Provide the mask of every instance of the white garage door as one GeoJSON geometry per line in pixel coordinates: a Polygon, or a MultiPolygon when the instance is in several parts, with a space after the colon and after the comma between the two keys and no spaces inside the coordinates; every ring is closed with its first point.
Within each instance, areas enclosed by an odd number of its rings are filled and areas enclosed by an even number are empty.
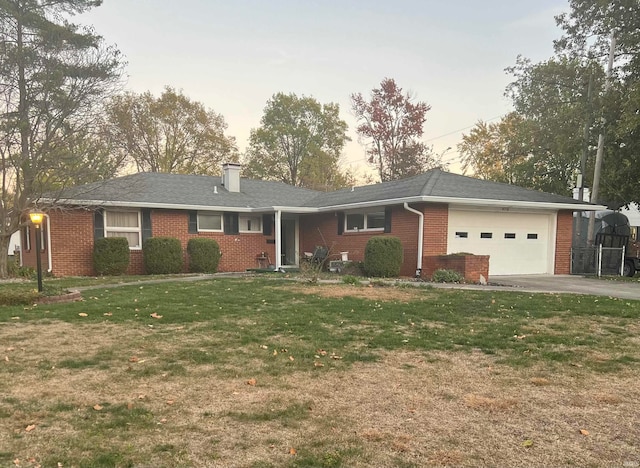
{"type": "Polygon", "coordinates": [[[555,236],[551,233],[554,225],[555,214],[469,211],[451,209],[449,213],[448,234],[448,253],[467,252],[479,255],[490,255],[489,275],[537,274],[553,273],[553,244],[555,236]]]}

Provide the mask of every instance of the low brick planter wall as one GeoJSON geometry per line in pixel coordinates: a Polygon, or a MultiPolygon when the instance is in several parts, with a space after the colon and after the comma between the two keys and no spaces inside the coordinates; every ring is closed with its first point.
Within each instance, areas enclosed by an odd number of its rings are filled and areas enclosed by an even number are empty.
{"type": "Polygon", "coordinates": [[[37,302],[40,304],[45,304],[60,303],[80,301],[82,300],[81,292],[77,291],[72,291],[68,293],[58,296],[45,296],[40,298],[37,302]]]}
{"type": "Polygon", "coordinates": [[[456,271],[462,275],[468,282],[478,283],[489,280],[489,255],[439,255],[437,256],[429,256],[423,258],[423,268],[422,277],[431,278],[434,272],[439,269],[452,270],[456,271]]]}

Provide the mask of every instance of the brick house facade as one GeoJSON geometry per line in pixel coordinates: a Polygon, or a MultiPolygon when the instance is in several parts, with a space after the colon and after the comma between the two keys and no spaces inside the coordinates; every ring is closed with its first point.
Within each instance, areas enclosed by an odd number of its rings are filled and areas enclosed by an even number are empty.
{"type": "MultiPolygon", "coordinates": [[[[458,209],[465,203],[485,210],[487,226],[492,223],[492,212],[503,213],[518,204],[524,206],[519,212],[525,214],[527,209],[544,210],[549,219],[548,266],[546,274],[569,274],[573,211],[602,208],[561,197],[487,182],[437,171],[412,178],[337,192],[321,193],[287,186],[279,183],[233,179],[234,173],[225,172],[228,188],[234,183],[237,190],[226,190],[224,178],[159,174],[141,174],[129,176],[139,190],[131,195],[120,188],[111,192],[98,185],[92,198],[87,198],[88,189],[83,188],[83,199],[70,197],[48,210],[41,254],[44,267],[56,276],[94,275],[92,257],[94,241],[97,237],[121,234],[110,230],[123,229],[122,236],[130,236],[131,254],[128,274],[143,274],[141,242],[148,236],[167,236],[179,239],[184,251],[184,269],[188,272],[187,243],[193,237],[208,237],[217,241],[223,254],[219,266],[220,272],[231,272],[266,266],[274,268],[297,266],[304,252],[313,252],[316,246],[326,246],[332,259],[338,259],[341,252],[347,252],[350,261],[363,261],[366,243],[372,236],[391,235],[400,239],[404,254],[401,276],[414,276],[421,266],[423,276],[429,277],[435,269],[460,260],[447,260],[444,256],[453,253],[451,245],[452,230],[457,230],[450,216],[452,207],[458,209]],[[468,201],[464,197],[438,194],[438,190],[447,193],[454,182],[459,183],[461,192],[469,192],[468,201]],[[114,218],[127,212],[133,221],[127,227],[113,228],[114,218]],[[505,198],[501,200],[495,198],[479,199],[484,190],[491,192],[502,191],[505,198]],[[422,241],[419,227],[421,216],[423,221],[422,241]],[[446,182],[442,189],[437,183],[446,182]],[[535,200],[517,200],[528,197],[535,200]]],[[[466,260],[470,278],[488,277],[489,257],[477,250],[478,259],[466,260]]],[[[23,234],[22,260],[25,265],[35,265],[34,229],[27,229],[23,234]]]]}

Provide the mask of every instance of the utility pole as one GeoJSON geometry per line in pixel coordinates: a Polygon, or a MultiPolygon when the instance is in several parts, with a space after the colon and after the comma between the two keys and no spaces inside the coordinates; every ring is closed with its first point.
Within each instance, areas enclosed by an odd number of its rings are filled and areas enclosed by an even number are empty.
{"type": "MultiPolygon", "coordinates": [[[[593,185],[591,193],[591,202],[597,202],[599,194],[599,187],[604,147],[604,127],[606,123],[606,119],[603,114],[601,121],[602,129],[599,135],[594,172],[593,185]]],[[[604,93],[606,96],[611,86],[613,65],[615,56],[615,45],[616,41],[615,36],[615,32],[612,32],[610,42],[609,61],[605,80],[604,93]]],[[[595,222],[595,212],[591,211],[590,215],[588,229],[588,235],[587,239],[588,245],[593,245],[594,240],[595,222]]]]}

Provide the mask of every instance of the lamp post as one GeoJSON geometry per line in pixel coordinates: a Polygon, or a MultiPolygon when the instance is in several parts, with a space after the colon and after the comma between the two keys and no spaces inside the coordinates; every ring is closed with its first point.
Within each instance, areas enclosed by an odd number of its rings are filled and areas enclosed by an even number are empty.
{"type": "Polygon", "coordinates": [[[41,251],[41,227],[44,217],[44,213],[37,210],[35,210],[30,212],[29,216],[31,221],[35,226],[36,248],[37,279],[39,293],[43,291],[42,276],[41,251]]]}

